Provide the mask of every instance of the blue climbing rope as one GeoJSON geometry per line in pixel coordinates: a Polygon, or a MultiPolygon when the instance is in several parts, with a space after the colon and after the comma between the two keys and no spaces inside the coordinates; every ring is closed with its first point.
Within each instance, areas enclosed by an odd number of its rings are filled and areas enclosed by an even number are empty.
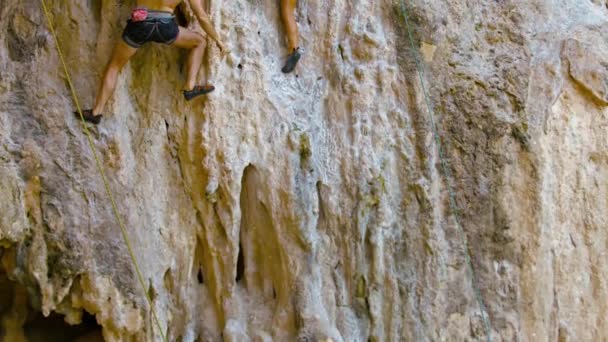
{"type": "Polygon", "coordinates": [[[424,75],[422,63],[420,61],[415,46],[411,27],[409,21],[407,7],[405,3],[406,0],[401,0],[401,6],[402,12],[407,28],[409,40],[413,57],[414,58],[422,90],[429,115],[431,127],[434,138],[438,151],[441,167],[445,180],[449,196],[449,204],[458,230],[463,244],[466,264],[471,275],[471,283],[481,314],[487,341],[490,342],[492,332],[489,318],[487,314],[487,310],[480,292],[474,267],[470,257],[468,240],[461,224],[454,190],[450,182],[452,178],[451,172],[442,147],[435,120],[434,109],[434,105],[427,91],[424,81],[424,75]]]}

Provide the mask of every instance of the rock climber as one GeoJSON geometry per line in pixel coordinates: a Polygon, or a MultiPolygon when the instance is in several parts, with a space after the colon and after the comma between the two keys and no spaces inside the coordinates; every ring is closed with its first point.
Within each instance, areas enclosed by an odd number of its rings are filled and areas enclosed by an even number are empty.
{"type": "Polygon", "coordinates": [[[281,15],[287,35],[288,41],[288,50],[290,53],[282,70],[283,73],[289,73],[294,70],[301,56],[301,50],[298,44],[298,28],[296,23],[294,14],[297,0],[281,0],[281,15]]]}
{"type": "MultiPolygon", "coordinates": [[[[178,25],[174,13],[175,9],[183,0],[136,0],[136,8],[132,10],[131,15],[123,32],[122,38],[116,43],[112,57],[107,66],[97,94],[94,108],[82,111],[86,121],[97,124],[101,121],[103,109],[114,90],[119,72],[142,45],[149,42],[162,43],[168,45],[174,45],[180,48],[191,49],[187,61],[187,76],[183,91],[183,95],[187,101],[197,96],[209,93],[215,89],[213,85],[196,85],[196,79],[201,66],[206,48],[206,38],[201,34],[178,25]]],[[[219,38],[207,14],[203,9],[202,0],[184,0],[189,2],[194,13],[204,31],[213,39],[220,50],[225,52],[226,48],[219,38]]],[[[79,112],[74,113],[80,118],[79,112]]]]}

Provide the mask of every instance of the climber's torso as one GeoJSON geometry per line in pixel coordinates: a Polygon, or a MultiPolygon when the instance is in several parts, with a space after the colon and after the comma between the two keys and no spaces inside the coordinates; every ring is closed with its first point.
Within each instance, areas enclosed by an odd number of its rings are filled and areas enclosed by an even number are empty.
{"type": "Polygon", "coordinates": [[[183,0],[137,0],[137,7],[144,7],[150,10],[162,11],[173,12],[176,6],[180,4],[183,0]]]}

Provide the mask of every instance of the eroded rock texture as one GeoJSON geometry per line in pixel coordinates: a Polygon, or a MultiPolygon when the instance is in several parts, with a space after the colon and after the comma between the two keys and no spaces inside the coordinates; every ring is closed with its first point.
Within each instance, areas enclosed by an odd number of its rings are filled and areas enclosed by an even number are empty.
{"type": "MultiPolygon", "coordinates": [[[[297,14],[305,55],[295,74],[284,76],[279,69],[286,53],[277,0],[208,1],[207,5],[218,29],[233,51],[223,59],[212,46],[205,70],[218,89],[205,99],[186,104],[180,95],[185,52],[161,46],[145,46],[124,70],[103,124],[92,129],[95,146],[99,152],[163,328],[171,341],[473,341],[486,339],[461,240],[448,204],[448,184],[453,185],[481,293],[489,314],[493,341],[605,341],[608,337],[608,233],[608,9],[605,0],[413,1],[408,5],[417,52],[424,58],[425,76],[452,177],[447,183],[440,173],[438,154],[408,40],[402,5],[397,1],[299,1],[297,14]]],[[[81,323],[84,311],[95,316],[106,341],[157,341],[161,339],[138,283],[80,123],[70,114],[74,106],[39,1],[1,0],[0,7],[0,309],[2,338],[17,341],[25,340],[36,313],[62,315],[69,324],[81,323]]],[[[97,83],[115,40],[119,38],[132,1],[48,1],[82,103],[90,107],[97,83]]]]}

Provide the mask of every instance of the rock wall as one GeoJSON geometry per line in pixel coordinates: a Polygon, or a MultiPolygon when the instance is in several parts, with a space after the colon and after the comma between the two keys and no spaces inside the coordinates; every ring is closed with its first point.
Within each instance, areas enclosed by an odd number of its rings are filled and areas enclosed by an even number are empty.
{"type": "MultiPolygon", "coordinates": [[[[219,32],[233,50],[225,58],[210,46],[204,74],[218,87],[209,97],[186,104],[179,91],[184,78],[185,52],[161,46],[145,46],[125,68],[103,123],[90,128],[160,320],[170,341],[478,341],[487,340],[472,285],[474,281],[487,308],[494,341],[603,341],[608,339],[608,218],[608,3],[603,0],[410,1],[407,5],[414,30],[415,49],[424,57],[425,81],[434,105],[440,135],[452,177],[447,182],[440,172],[438,154],[408,38],[400,1],[298,1],[297,17],[305,54],[295,73],[285,76],[279,71],[286,53],[277,0],[217,1],[206,3],[219,32]],[[449,184],[454,188],[460,220],[470,244],[466,252],[447,199],[449,184]],[[464,262],[469,252],[477,275],[473,279],[464,262]]],[[[74,106],[39,1],[0,0],[0,290],[0,337],[18,342],[27,338],[27,323],[36,312],[62,314],[70,325],[80,323],[85,312],[95,316],[106,341],[161,341],[135,274],[80,123],[70,114],[74,106]]],[[[101,74],[133,1],[48,1],[81,102],[90,107],[101,74]]]]}

